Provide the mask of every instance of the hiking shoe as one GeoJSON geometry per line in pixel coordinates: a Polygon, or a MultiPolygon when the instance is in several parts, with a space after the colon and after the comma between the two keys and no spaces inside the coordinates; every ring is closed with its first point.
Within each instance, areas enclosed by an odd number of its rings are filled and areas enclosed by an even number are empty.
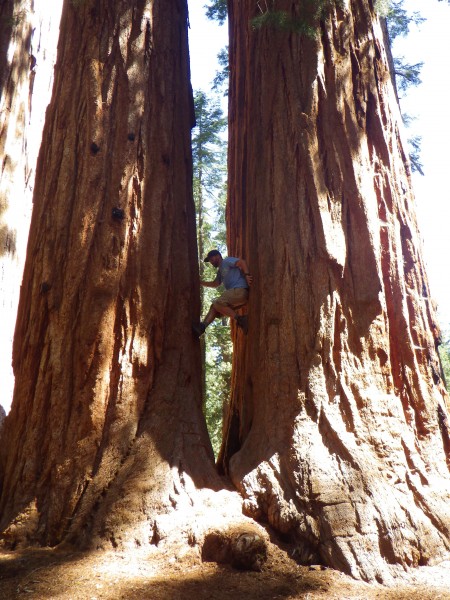
{"type": "Polygon", "coordinates": [[[247,315],[240,315],[242,316],[237,316],[235,320],[239,328],[242,329],[243,333],[246,334],[248,333],[248,319],[247,315]]]}
{"type": "Polygon", "coordinates": [[[195,336],[198,338],[205,332],[206,328],[206,327],[205,323],[201,322],[198,324],[193,324],[192,326],[192,330],[195,336]]]}

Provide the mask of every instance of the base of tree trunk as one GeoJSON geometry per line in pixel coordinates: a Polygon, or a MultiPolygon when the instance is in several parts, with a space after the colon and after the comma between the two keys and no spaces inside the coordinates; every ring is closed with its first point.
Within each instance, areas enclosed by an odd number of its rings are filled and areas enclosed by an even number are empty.
{"type": "Polygon", "coordinates": [[[295,559],[301,564],[320,564],[340,570],[358,579],[389,584],[402,577],[406,569],[435,564],[450,558],[450,510],[447,502],[448,488],[442,483],[448,481],[435,465],[425,463],[406,434],[398,440],[398,447],[389,449],[390,462],[396,460],[396,464],[387,464],[380,472],[380,460],[373,451],[371,457],[368,445],[359,446],[350,442],[351,436],[342,429],[337,430],[338,420],[330,414],[322,416],[322,427],[314,432],[313,426],[296,431],[296,444],[292,440],[290,453],[276,453],[252,469],[249,458],[252,453],[249,445],[230,460],[230,476],[244,497],[244,513],[255,519],[266,521],[279,533],[295,545],[295,559]],[[405,455],[409,464],[405,478],[395,475],[405,469],[405,455]]]}

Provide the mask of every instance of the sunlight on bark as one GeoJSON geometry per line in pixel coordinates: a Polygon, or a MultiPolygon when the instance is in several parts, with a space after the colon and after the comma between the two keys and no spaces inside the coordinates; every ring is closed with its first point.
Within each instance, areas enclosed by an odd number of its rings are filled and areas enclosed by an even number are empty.
{"type": "Polygon", "coordinates": [[[1,144],[4,168],[0,174],[0,230],[6,230],[6,236],[11,243],[2,244],[0,255],[0,288],[4,301],[2,307],[2,326],[0,330],[0,404],[9,412],[14,386],[14,378],[11,362],[11,351],[31,214],[36,162],[41,140],[46,108],[50,101],[62,3],[42,0],[15,2],[12,37],[8,50],[8,58],[12,87],[5,90],[0,103],[0,130],[5,133],[1,144]],[[28,36],[32,36],[30,46],[25,46],[28,36]]]}

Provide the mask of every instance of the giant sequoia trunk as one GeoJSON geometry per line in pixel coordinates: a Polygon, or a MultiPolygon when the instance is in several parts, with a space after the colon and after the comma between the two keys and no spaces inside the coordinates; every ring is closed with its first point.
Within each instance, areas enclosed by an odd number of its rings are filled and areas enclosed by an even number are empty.
{"type": "Polygon", "coordinates": [[[212,451],[201,411],[200,350],[191,333],[191,323],[199,315],[198,278],[190,137],[193,115],[187,51],[187,9],[185,0],[88,1],[75,3],[68,0],[64,3],[52,101],[48,113],[38,165],[32,221],[14,345],[13,362],[16,381],[12,411],[5,421],[1,447],[1,528],[6,541],[55,544],[65,539],[87,542],[100,537],[117,544],[131,539],[138,543],[161,539],[154,517],[170,512],[187,498],[194,485],[216,485],[212,451]]]}
{"type": "Polygon", "coordinates": [[[43,108],[50,102],[51,80],[56,53],[56,38],[59,24],[60,8],[58,3],[45,12],[44,0],[3,0],[0,5],[0,305],[1,315],[0,338],[0,404],[9,410],[13,389],[13,378],[11,365],[12,343],[30,220],[36,162],[43,126],[43,108]]]}
{"type": "MultiPolygon", "coordinates": [[[[230,47],[229,238],[231,255],[246,257],[255,279],[249,305],[249,338],[237,333],[232,404],[228,417],[220,460],[245,498],[246,513],[267,522],[297,543],[299,558],[317,560],[365,579],[386,579],[403,566],[425,564],[442,557],[449,548],[449,503],[450,497],[448,408],[439,370],[433,331],[435,323],[420,247],[409,168],[402,142],[396,104],[379,23],[369,0],[350,0],[320,23],[316,40],[269,26],[254,30],[250,22],[265,4],[249,0],[230,2],[230,47]]],[[[302,19],[301,4],[280,0],[275,8],[302,19]]]]}

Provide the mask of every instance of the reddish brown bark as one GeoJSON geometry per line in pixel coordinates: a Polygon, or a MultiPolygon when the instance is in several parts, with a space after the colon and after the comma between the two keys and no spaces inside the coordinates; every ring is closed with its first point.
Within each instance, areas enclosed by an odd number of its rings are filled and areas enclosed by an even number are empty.
{"type": "MultiPolygon", "coordinates": [[[[353,0],[336,9],[319,25],[317,40],[275,28],[252,29],[251,19],[260,13],[254,0],[230,2],[230,47],[229,238],[231,255],[246,257],[255,279],[249,305],[249,333],[246,341],[239,333],[236,341],[233,395],[220,462],[244,496],[247,514],[267,522],[297,543],[299,559],[319,561],[368,580],[385,580],[406,566],[423,565],[443,557],[450,547],[447,397],[439,373],[433,329],[436,325],[421,253],[409,172],[380,25],[369,1],[353,0]]],[[[280,0],[275,7],[299,18],[301,4],[280,0]]]]}
{"type": "Polygon", "coordinates": [[[66,538],[91,543],[94,538],[110,539],[113,544],[150,542],[156,534],[155,515],[171,512],[197,486],[217,484],[212,452],[201,410],[200,351],[191,333],[191,323],[199,315],[199,292],[189,133],[193,118],[187,50],[187,9],[185,0],[115,2],[65,2],[52,102],[49,108],[39,160],[32,221],[14,348],[15,393],[12,410],[5,423],[1,452],[1,526],[4,538],[14,544],[22,541],[55,544],[66,538]]]}

